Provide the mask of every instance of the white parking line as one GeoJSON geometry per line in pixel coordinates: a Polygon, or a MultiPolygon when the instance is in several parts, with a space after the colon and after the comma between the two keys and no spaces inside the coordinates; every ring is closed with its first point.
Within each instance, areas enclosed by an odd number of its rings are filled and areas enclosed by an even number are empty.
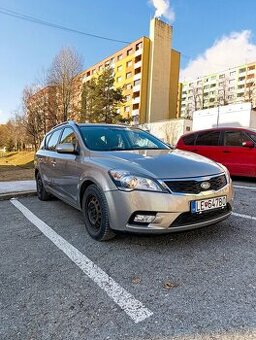
{"type": "Polygon", "coordinates": [[[11,203],[32,223],[49,239],[73,261],[80,269],[102,289],[106,292],[109,297],[127,313],[135,323],[141,322],[154,314],[131,294],[124,289],[99,267],[83,254],[63,238],[22,204],[17,199],[11,199],[11,203]]]}
{"type": "Polygon", "coordinates": [[[233,185],[234,188],[242,189],[255,190],[256,190],[256,187],[247,186],[233,185]]]}
{"type": "Polygon", "coordinates": [[[232,216],[234,216],[247,219],[251,220],[255,220],[256,222],[256,217],[248,215],[236,213],[232,212],[232,216]]]}

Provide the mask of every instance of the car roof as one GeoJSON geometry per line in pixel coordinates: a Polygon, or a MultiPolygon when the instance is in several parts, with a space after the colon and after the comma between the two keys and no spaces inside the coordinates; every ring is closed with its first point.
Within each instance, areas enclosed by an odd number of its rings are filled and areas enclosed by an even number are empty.
{"type": "Polygon", "coordinates": [[[204,132],[219,131],[228,130],[226,129],[232,130],[243,131],[247,131],[251,132],[256,133],[256,129],[250,128],[239,127],[223,126],[224,127],[219,127],[207,129],[198,130],[187,133],[182,136],[182,137],[185,136],[194,134],[204,132]]]}

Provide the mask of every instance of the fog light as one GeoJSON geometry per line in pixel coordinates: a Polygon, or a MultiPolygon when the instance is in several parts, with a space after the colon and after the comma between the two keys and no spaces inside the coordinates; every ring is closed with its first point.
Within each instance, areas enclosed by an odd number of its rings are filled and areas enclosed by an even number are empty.
{"type": "Polygon", "coordinates": [[[155,217],[155,215],[148,215],[136,214],[134,218],[134,222],[139,223],[150,223],[154,221],[155,217]]]}

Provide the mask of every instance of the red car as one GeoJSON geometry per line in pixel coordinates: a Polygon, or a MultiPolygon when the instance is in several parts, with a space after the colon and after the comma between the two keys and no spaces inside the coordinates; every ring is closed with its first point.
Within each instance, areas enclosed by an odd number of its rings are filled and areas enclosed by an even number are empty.
{"type": "Polygon", "coordinates": [[[222,127],[224,128],[213,128],[211,129],[198,131],[184,135],[180,138],[176,146],[179,149],[190,151],[207,157],[226,166],[230,172],[231,175],[236,176],[256,177],[256,130],[243,128],[222,127]]]}

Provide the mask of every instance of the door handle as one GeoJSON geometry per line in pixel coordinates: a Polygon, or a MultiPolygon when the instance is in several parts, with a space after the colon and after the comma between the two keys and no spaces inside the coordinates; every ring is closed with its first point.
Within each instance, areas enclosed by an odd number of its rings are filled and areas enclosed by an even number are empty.
{"type": "Polygon", "coordinates": [[[222,152],[227,154],[232,152],[231,151],[225,150],[222,152]]]}

